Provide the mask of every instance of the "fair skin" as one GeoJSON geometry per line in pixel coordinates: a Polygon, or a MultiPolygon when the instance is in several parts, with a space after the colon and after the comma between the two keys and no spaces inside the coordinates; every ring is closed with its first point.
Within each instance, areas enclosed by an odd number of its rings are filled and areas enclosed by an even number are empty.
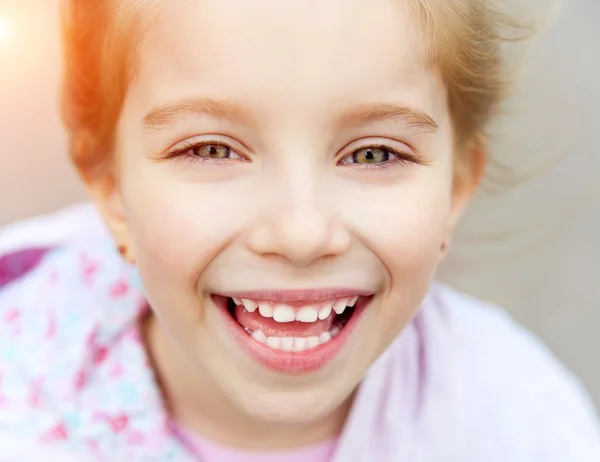
{"type": "Polygon", "coordinates": [[[136,80],[130,85],[118,126],[113,173],[118,187],[109,190],[89,185],[118,243],[127,246],[139,269],[154,314],[146,327],[148,346],[171,413],[180,423],[217,441],[237,447],[283,449],[318,442],[341,431],[354,392],[365,373],[415,315],[444,254],[443,248],[476,182],[479,170],[474,168],[472,183],[453,188],[453,133],[443,82],[425,65],[412,30],[417,21],[405,2],[385,0],[314,0],[299,2],[223,0],[177,0],[163,4],[149,31],[136,80]],[[235,342],[212,295],[245,290],[321,289],[336,286],[370,293],[368,304],[352,332],[332,360],[319,369],[301,373],[278,372],[264,366],[235,342]],[[199,142],[204,148],[171,155],[199,142]]]}

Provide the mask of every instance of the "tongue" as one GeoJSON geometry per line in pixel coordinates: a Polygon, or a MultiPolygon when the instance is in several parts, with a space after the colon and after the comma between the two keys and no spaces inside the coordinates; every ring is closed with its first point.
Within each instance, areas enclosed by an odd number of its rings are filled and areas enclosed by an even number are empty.
{"type": "Polygon", "coordinates": [[[335,314],[333,313],[326,319],[308,323],[296,321],[285,323],[276,322],[273,318],[267,318],[262,316],[257,310],[251,313],[241,306],[237,306],[235,312],[236,319],[242,326],[252,331],[260,330],[268,337],[304,337],[319,336],[323,333],[329,331],[334,321],[335,314]]]}

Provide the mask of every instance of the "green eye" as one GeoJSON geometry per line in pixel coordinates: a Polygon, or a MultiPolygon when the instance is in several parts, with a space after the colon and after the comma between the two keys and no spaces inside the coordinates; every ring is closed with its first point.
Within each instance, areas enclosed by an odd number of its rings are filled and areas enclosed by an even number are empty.
{"type": "Polygon", "coordinates": [[[392,156],[389,150],[382,148],[364,148],[354,152],[351,157],[352,157],[352,163],[363,164],[376,164],[385,162],[389,161],[392,156]]]}

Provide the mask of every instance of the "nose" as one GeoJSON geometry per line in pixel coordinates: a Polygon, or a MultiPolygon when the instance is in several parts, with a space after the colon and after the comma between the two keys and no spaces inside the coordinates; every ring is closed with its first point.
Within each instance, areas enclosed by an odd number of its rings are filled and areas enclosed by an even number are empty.
{"type": "Polygon", "coordinates": [[[348,250],[351,240],[350,234],[340,223],[333,218],[334,214],[318,206],[324,202],[319,200],[313,195],[305,192],[298,194],[282,194],[277,201],[277,205],[270,204],[264,220],[249,232],[245,246],[252,252],[262,256],[277,256],[286,260],[298,267],[306,267],[319,260],[341,255],[348,250]]]}

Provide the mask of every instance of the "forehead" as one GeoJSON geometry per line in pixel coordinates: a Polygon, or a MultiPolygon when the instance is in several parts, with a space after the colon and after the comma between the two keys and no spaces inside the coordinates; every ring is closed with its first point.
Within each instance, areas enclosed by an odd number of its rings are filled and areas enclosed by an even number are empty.
{"type": "Polygon", "coordinates": [[[137,78],[132,88],[137,105],[146,109],[173,100],[199,96],[242,99],[254,109],[272,109],[276,106],[305,107],[318,110],[355,100],[396,100],[419,107],[431,114],[444,112],[443,84],[425,65],[423,41],[415,27],[419,22],[406,0],[306,0],[295,2],[275,0],[172,0],[163,2],[146,31],[145,42],[137,78]]]}

